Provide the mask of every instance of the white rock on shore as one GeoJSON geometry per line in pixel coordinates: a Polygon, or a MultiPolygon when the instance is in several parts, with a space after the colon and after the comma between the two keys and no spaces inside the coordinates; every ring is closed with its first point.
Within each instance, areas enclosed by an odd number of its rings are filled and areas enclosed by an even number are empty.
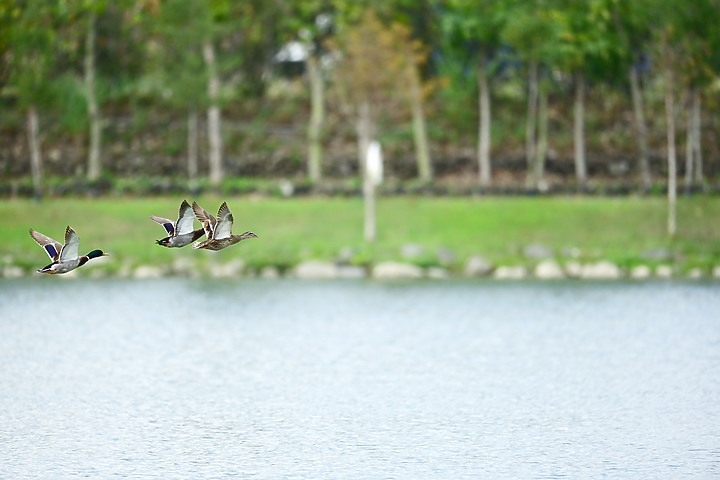
{"type": "Polygon", "coordinates": [[[630,278],[635,279],[646,279],[651,278],[652,272],[649,266],[645,265],[637,265],[632,268],[630,272],[630,278]]]}
{"type": "Polygon", "coordinates": [[[438,267],[429,267],[427,270],[427,277],[433,279],[446,279],[450,277],[449,273],[446,268],[438,267]]]}
{"type": "Polygon", "coordinates": [[[343,279],[359,279],[367,277],[367,273],[366,269],[360,266],[350,265],[341,265],[337,267],[337,277],[343,279]]]}
{"type": "Polygon", "coordinates": [[[263,279],[276,279],[281,277],[280,271],[276,267],[272,266],[266,266],[262,268],[258,276],[263,279]]]}
{"type": "Polygon", "coordinates": [[[580,278],[582,275],[583,265],[577,261],[573,260],[565,264],[565,271],[566,275],[572,278],[580,278]]]}
{"type": "Polygon", "coordinates": [[[147,265],[141,265],[134,269],[132,276],[136,279],[151,279],[160,278],[163,276],[163,272],[161,268],[147,265]]]}
{"type": "Polygon", "coordinates": [[[302,262],[295,267],[292,271],[291,276],[301,279],[332,279],[337,278],[338,274],[337,268],[335,264],[327,261],[310,260],[302,262]]]}
{"type": "Polygon", "coordinates": [[[423,277],[423,269],[420,267],[412,264],[396,262],[380,262],[372,270],[372,277],[378,279],[417,279],[423,277]]]}
{"type": "Polygon", "coordinates": [[[549,259],[541,261],[535,268],[534,271],[534,276],[540,279],[560,279],[565,278],[565,273],[561,267],[556,261],[549,259]]]}
{"type": "Polygon", "coordinates": [[[694,267],[688,271],[687,276],[690,279],[699,279],[703,278],[703,270],[698,267],[694,267]]]}
{"type": "Polygon", "coordinates": [[[212,263],[209,267],[209,275],[213,278],[233,278],[242,276],[245,266],[245,262],[241,259],[237,258],[235,259],[221,263],[212,263]]]}
{"type": "Polygon", "coordinates": [[[527,278],[528,274],[527,269],[523,266],[498,266],[493,273],[494,278],[498,279],[507,280],[518,280],[527,278]]]}
{"type": "Polygon", "coordinates": [[[667,265],[658,265],[655,269],[655,275],[660,278],[667,279],[671,278],[673,275],[673,269],[671,266],[667,265]]]}
{"type": "Polygon", "coordinates": [[[622,272],[618,266],[611,262],[605,260],[583,265],[580,274],[581,278],[586,279],[617,279],[622,276],[622,272]]]}
{"type": "Polygon", "coordinates": [[[190,276],[196,277],[200,275],[198,268],[197,262],[187,257],[179,257],[173,261],[171,269],[174,274],[190,276]]]}
{"type": "Polygon", "coordinates": [[[478,277],[487,276],[491,274],[494,268],[494,265],[483,257],[479,255],[472,255],[467,261],[464,270],[464,275],[468,277],[478,277]]]}
{"type": "Polygon", "coordinates": [[[18,266],[10,265],[2,268],[2,276],[5,278],[19,278],[23,276],[24,272],[22,268],[18,266]]]}

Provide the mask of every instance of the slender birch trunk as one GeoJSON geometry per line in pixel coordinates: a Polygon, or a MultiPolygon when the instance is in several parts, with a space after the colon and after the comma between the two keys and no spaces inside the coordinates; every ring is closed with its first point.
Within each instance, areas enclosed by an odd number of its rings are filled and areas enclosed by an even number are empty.
{"type": "Polygon", "coordinates": [[[478,157],[480,180],[480,185],[484,187],[490,186],[492,177],[492,171],[490,154],[491,140],[491,104],[485,56],[482,52],[478,67],[478,80],[479,102],[478,107],[479,111],[478,142],[478,157]]]}
{"type": "Polygon", "coordinates": [[[694,165],[694,126],[692,106],[692,89],[691,87],[690,98],[690,104],[687,109],[686,130],[685,157],[685,164],[684,187],[686,195],[692,191],[692,185],[694,178],[694,171],[693,173],[694,165]]]}
{"type": "Polygon", "coordinates": [[[693,148],[692,148],[694,160],[694,181],[698,184],[702,184],[704,180],[703,164],[701,142],[701,132],[702,126],[701,107],[702,101],[700,88],[694,87],[692,94],[692,123],[694,132],[693,139],[693,148]]]}
{"type": "Polygon", "coordinates": [[[530,186],[535,183],[533,168],[533,163],[535,158],[536,140],[538,97],[538,63],[535,61],[530,61],[528,68],[528,103],[526,123],[526,151],[527,173],[527,185],[530,186]]]}
{"type": "Polygon", "coordinates": [[[323,131],[325,120],[325,100],[324,83],[321,68],[318,60],[314,55],[310,55],[307,60],[308,72],[308,78],[310,83],[311,103],[311,111],[308,129],[308,173],[310,180],[314,183],[320,181],[322,174],[322,164],[323,154],[322,145],[323,131]]]}
{"type": "Polygon", "coordinates": [[[90,128],[90,143],[88,155],[88,165],[87,176],[89,180],[97,180],[100,176],[102,168],[101,161],[101,146],[102,124],[96,93],[96,72],[95,55],[96,33],[96,16],[95,12],[90,12],[85,40],[84,75],[87,105],[90,128]]]}
{"type": "Polygon", "coordinates": [[[223,144],[221,132],[221,114],[219,104],[220,81],[217,72],[215,53],[214,47],[210,41],[206,40],[203,45],[203,55],[208,71],[208,94],[210,105],[207,112],[208,122],[209,164],[209,175],[210,183],[215,186],[219,185],[223,177],[223,166],[222,162],[223,148],[223,144]]]}
{"type": "Polygon", "coordinates": [[[690,103],[687,114],[686,150],[685,157],[685,178],[684,180],[686,192],[690,192],[694,184],[702,184],[703,180],[701,144],[701,106],[700,89],[694,86],[690,88],[690,103]]]}
{"type": "Polygon", "coordinates": [[[375,195],[375,185],[368,173],[367,162],[369,147],[374,135],[370,110],[370,106],[367,101],[362,101],[359,106],[356,128],[358,139],[358,143],[360,170],[363,178],[364,218],[364,237],[366,241],[371,242],[375,241],[376,237],[376,218],[375,195]]]}
{"type": "Polygon", "coordinates": [[[198,159],[199,155],[198,136],[198,114],[197,110],[193,109],[188,112],[188,149],[187,164],[188,186],[190,191],[195,192],[197,185],[198,159]]]}
{"type": "Polygon", "coordinates": [[[42,199],[42,161],[40,149],[38,119],[37,111],[34,104],[28,109],[27,116],[28,137],[30,152],[31,168],[33,184],[34,199],[38,201],[42,199]]]}
{"type": "Polygon", "coordinates": [[[419,76],[414,66],[410,66],[412,70],[409,72],[410,88],[410,100],[412,116],[413,134],[417,166],[419,180],[428,181],[432,180],[433,173],[429,150],[426,125],[422,99],[422,91],[419,76]]]}
{"type": "Polygon", "coordinates": [[[642,191],[648,192],[652,185],[652,181],[649,162],[648,135],[648,130],[645,118],[644,111],[643,91],[636,68],[632,65],[629,72],[631,91],[634,113],[635,124],[639,151],[639,157],[638,164],[642,191]]]}
{"type": "Polygon", "coordinates": [[[545,164],[547,156],[548,146],[548,93],[546,89],[541,87],[539,91],[538,120],[538,134],[537,145],[535,153],[536,157],[534,161],[534,177],[535,185],[539,190],[543,191],[547,189],[547,184],[544,178],[545,164]]]}
{"type": "Polygon", "coordinates": [[[674,76],[671,55],[666,37],[664,43],[665,70],[666,76],[665,105],[665,110],[667,126],[667,145],[668,167],[668,205],[667,232],[670,237],[675,236],[677,229],[676,214],[677,192],[677,164],[675,138],[674,85],[674,76]]]}
{"type": "Polygon", "coordinates": [[[584,107],[585,99],[585,76],[581,73],[576,74],[574,108],[574,155],[576,175],[579,190],[585,191],[587,182],[587,165],[586,160],[585,137],[584,107]]]}

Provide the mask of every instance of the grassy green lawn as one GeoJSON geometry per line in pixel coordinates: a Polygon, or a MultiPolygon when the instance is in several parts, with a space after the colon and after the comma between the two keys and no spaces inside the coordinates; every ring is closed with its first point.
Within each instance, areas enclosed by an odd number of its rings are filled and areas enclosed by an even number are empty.
{"type": "MultiPolygon", "coordinates": [[[[162,228],[148,218],[151,214],[175,219],[181,198],[144,198],[48,199],[39,204],[30,200],[4,200],[0,202],[4,241],[0,247],[0,262],[33,269],[47,264],[47,257],[27,233],[31,227],[61,242],[68,223],[77,231],[81,239],[81,254],[98,247],[110,253],[111,257],[104,260],[105,268],[118,269],[125,265],[162,265],[184,256],[203,262],[222,262],[241,257],[251,269],[271,265],[284,269],[306,259],[334,260],[341,250],[350,247],[354,252],[353,262],[362,264],[401,259],[400,248],[409,242],[421,245],[426,251],[416,262],[425,265],[436,264],[438,247],[451,249],[457,256],[455,268],[460,269],[470,255],[479,254],[498,264],[532,263],[522,255],[522,248],[536,242],[554,250],[560,261],[564,261],[564,252],[574,249],[581,261],[607,259],[624,266],[653,262],[642,259],[643,253],[653,249],[669,249],[676,254],[675,264],[682,269],[698,266],[708,269],[720,262],[720,197],[696,196],[678,200],[678,235],[672,240],[666,236],[666,201],[662,198],[538,197],[423,198],[380,198],[378,202],[378,240],[368,245],[362,235],[363,204],[360,198],[298,198],[292,199],[235,197],[226,199],[235,217],[234,233],[251,230],[261,236],[220,252],[195,251],[190,248],[168,249],[155,245],[154,240],[164,237],[162,228]]],[[[223,199],[216,197],[203,197],[196,200],[213,214],[223,199]]]]}

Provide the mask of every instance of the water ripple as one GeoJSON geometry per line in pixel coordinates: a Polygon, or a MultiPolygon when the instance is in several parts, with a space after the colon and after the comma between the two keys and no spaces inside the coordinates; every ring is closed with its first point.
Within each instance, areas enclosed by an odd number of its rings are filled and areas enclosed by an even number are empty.
{"type": "Polygon", "coordinates": [[[410,283],[251,281],[223,282],[163,279],[147,281],[2,281],[0,289],[0,478],[189,478],[327,479],[346,478],[408,479],[549,478],[717,478],[720,474],[720,432],[712,421],[720,415],[720,297],[715,284],[671,282],[646,283],[410,283]]]}

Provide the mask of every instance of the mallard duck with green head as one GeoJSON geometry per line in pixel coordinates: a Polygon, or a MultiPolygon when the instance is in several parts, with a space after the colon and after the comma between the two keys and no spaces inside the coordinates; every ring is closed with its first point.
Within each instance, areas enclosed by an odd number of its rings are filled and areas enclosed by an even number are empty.
{"type": "Polygon", "coordinates": [[[154,221],[160,224],[166,231],[168,236],[162,239],[156,241],[156,244],[170,248],[176,248],[183,247],[199,239],[206,231],[202,228],[195,230],[193,225],[195,218],[192,208],[185,199],[180,206],[178,220],[174,221],[165,218],[154,216],[149,217],[154,221]]]}
{"type": "Polygon", "coordinates": [[[194,201],[192,207],[196,217],[201,223],[207,236],[207,240],[193,244],[193,249],[197,249],[220,250],[240,242],[241,241],[250,238],[257,238],[258,236],[252,232],[246,232],[240,235],[233,235],[231,230],[233,225],[233,216],[225,201],[218,210],[217,218],[211,215],[194,201]]]}
{"type": "Polygon", "coordinates": [[[91,259],[109,255],[101,250],[92,250],[87,255],[79,256],[79,238],[75,231],[68,225],[65,234],[65,241],[64,245],[43,234],[31,229],[29,231],[30,235],[43,249],[48,255],[52,261],[52,263],[42,268],[37,270],[38,273],[61,274],[67,273],[85,264],[91,259]]]}

